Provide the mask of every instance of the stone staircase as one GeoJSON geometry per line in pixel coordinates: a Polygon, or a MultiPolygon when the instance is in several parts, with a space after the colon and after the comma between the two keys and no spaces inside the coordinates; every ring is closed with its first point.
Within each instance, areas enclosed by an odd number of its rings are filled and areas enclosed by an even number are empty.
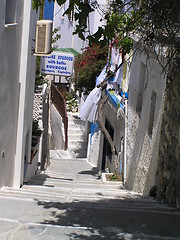
{"type": "Polygon", "coordinates": [[[179,224],[180,218],[180,213],[176,210],[166,205],[153,200],[152,198],[144,197],[140,194],[126,190],[123,186],[121,182],[104,182],[99,178],[97,169],[90,165],[85,158],[68,158],[68,153],[66,158],[57,158],[57,156],[63,156],[60,151],[51,150],[51,164],[44,172],[40,172],[29,181],[28,184],[19,189],[14,189],[6,187],[0,190],[0,208],[1,214],[0,221],[4,221],[7,224],[13,223],[15,225],[19,224],[19,227],[15,226],[13,230],[13,238],[2,238],[0,233],[0,239],[58,239],[64,240],[68,239],[124,239],[128,240],[133,239],[152,240],[150,239],[165,240],[178,240],[180,236],[179,224]],[[14,233],[22,233],[22,226],[24,232],[33,234],[29,238],[24,235],[21,237],[16,237],[14,233]],[[75,235],[75,238],[70,237],[75,235]]]}
{"type": "Polygon", "coordinates": [[[93,208],[116,209],[126,211],[135,211],[140,212],[144,211],[151,212],[174,212],[173,208],[168,207],[164,204],[160,204],[149,197],[142,197],[142,195],[125,189],[121,182],[109,182],[111,181],[103,182],[102,180],[98,175],[98,170],[90,165],[84,158],[59,159],[51,158],[51,164],[44,172],[40,172],[29,181],[27,185],[23,185],[20,189],[14,189],[9,187],[5,187],[0,190],[0,199],[5,198],[17,199],[29,201],[45,201],[52,202],[71,203],[81,202],[81,206],[85,205],[93,208]]]}
{"type": "Polygon", "coordinates": [[[78,118],[78,113],[74,113],[68,112],[68,147],[71,152],[73,157],[82,158],[86,158],[87,156],[87,147],[88,143],[87,136],[87,132],[85,124],[86,123],[78,118]]]}
{"type": "Polygon", "coordinates": [[[145,212],[149,214],[174,214],[176,210],[164,204],[160,204],[149,197],[142,197],[142,195],[125,189],[121,182],[103,182],[98,176],[97,169],[92,167],[85,159],[81,158],[77,159],[51,159],[51,164],[46,171],[39,173],[30,180],[27,185],[23,185],[20,189],[14,189],[9,187],[5,187],[0,190],[0,199],[12,199],[20,201],[34,201],[40,203],[57,203],[62,204],[66,208],[69,206],[74,207],[91,209],[130,212],[141,214],[145,212]]]}
{"type": "MultiPolygon", "coordinates": [[[[59,153],[59,150],[51,150],[54,154],[51,153],[51,163],[49,167],[44,171],[40,172],[24,185],[19,189],[14,189],[9,187],[5,187],[0,190],[0,198],[8,197],[13,198],[17,198],[29,200],[48,201],[72,202],[75,201],[88,201],[92,202],[107,199],[116,199],[120,193],[122,198],[124,189],[121,182],[117,182],[111,183],[110,182],[104,183],[98,175],[98,170],[89,164],[86,159],[80,158],[56,158],[59,153]],[[54,153],[58,151],[58,154],[54,153]]],[[[130,191],[128,194],[131,195],[130,191]]]]}

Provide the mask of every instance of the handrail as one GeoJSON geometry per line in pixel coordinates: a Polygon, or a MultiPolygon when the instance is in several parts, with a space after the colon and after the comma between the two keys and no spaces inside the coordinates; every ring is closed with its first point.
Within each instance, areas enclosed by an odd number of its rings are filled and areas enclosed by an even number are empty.
{"type": "Polygon", "coordinates": [[[64,124],[65,138],[65,151],[68,147],[68,119],[67,115],[65,99],[64,98],[60,92],[57,88],[54,83],[51,83],[51,98],[52,102],[61,116],[64,124]]]}

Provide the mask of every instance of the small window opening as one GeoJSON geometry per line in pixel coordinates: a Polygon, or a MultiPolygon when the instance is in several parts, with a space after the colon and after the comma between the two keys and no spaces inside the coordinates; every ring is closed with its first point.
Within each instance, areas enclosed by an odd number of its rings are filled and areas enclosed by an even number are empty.
{"type": "Polygon", "coordinates": [[[143,96],[144,89],[146,77],[146,66],[145,64],[141,62],[140,69],[140,74],[138,88],[137,98],[136,107],[136,111],[139,115],[140,117],[142,108],[143,96]]]}
{"type": "Polygon", "coordinates": [[[149,118],[148,133],[148,134],[151,138],[152,136],[153,129],[154,119],[155,108],[156,102],[156,93],[157,92],[153,91],[151,97],[150,113],[149,118]]]}
{"type": "Polygon", "coordinates": [[[6,0],[5,20],[5,24],[11,24],[16,23],[16,0],[6,0]]]}

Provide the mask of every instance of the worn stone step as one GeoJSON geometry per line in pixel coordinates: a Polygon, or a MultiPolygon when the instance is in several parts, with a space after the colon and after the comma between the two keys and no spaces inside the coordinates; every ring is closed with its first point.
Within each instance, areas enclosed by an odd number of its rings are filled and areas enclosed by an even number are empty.
{"type": "Polygon", "coordinates": [[[74,126],[68,126],[68,135],[71,134],[73,135],[78,134],[83,134],[84,136],[84,132],[86,130],[82,127],[80,127],[76,126],[78,127],[74,126]]]}
{"type": "MultiPolygon", "coordinates": [[[[140,201],[132,199],[128,201],[127,200],[123,201],[121,199],[117,200],[117,196],[113,194],[108,194],[108,192],[102,192],[104,193],[90,191],[82,193],[75,190],[71,191],[71,194],[69,198],[66,197],[69,195],[70,191],[66,189],[61,189],[61,191],[60,192],[57,188],[55,193],[46,188],[48,187],[40,187],[24,186],[23,189],[16,190],[12,189],[6,189],[2,191],[0,191],[0,196],[1,198],[6,197],[13,197],[21,199],[30,199],[48,201],[59,201],[64,202],[68,201],[69,202],[82,201],[81,207],[83,208],[83,203],[84,201],[88,202],[89,207],[96,208],[103,208],[105,209],[110,207],[114,209],[115,208],[120,210],[121,209],[131,211],[156,211],[161,211],[171,212],[175,210],[171,208],[167,208],[167,206],[166,205],[154,204],[154,201],[145,200],[142,205],[142,201],[140,201]],[[97,202],[94,206],[93,201],[100,201],[103,200],[107,201],[105,202],[97,202]]],[[[87,207],[87,202],[86,205],[87,207]]]]}
{"type": "Polygon", "coordinates": [[[77,133],[79,134],[75,134],[69,133],[68,136],[68,141],[74,141],[72,140],[77,141],[84,141],[85,139],[84,135],[80,133],[81,134],[77,133]]]}
{"type": "Polygon", "coordinates": [[[0,196],[1,198],[9,196],[10,197],[22,198],[33,199],[40,199],[48,201],[59,200],[64,201],[69,193],[71,191],[68,189],[62,189],[59,192],[57,188],[56,191],[52,191],[52,188],[50,188],[42,186],[41,187],[35,186],[29,186],[25,185],[20,189],[16,189],[6,188],[2,190],[0,190],[0,196]]]}
{"type": "Polygon", "coordinates": [[[87,142],[83,140],[79,141],[74,140],[70,140],[69,139],[68,144],[69,149],[75,149],[79,148],[86,149],[87,147],[87,142]]]}
{"type": "Polygon", "coordinates": [[[67,189],[61,189],[61,192],[55,191],[57,192],[48,191],[47,193],[47,188],[41,187],[42,188],[29,186],[25,186],[21,189],[11,189],[7,188],[0,191],[0,198],[7,197],[13,197],[21,199],[29,199],[49,201],[57,201],[66,202],[68,199],[68,202],[74,202],[78,201],[82,201],[81,208],[85,207],[88,208],[102,208],[104,209],[109,208],[122,210],[127,211],[135,211],[158,212],[167,213],[169,212],[180,215],[180,212],[175,211],[175,209],[168,206],[164,204],[160,204],[150,199],[136,199],[132,198],[127,200],[127,196],[123,199],[118,200],[116,196],[112,194],[110,195],[106,195],[106,192],[101,193],[99,192],[93,193],[88,191],[83,194],[74,190],[71,193],[70,197],[67,199],[69,192],[67,189]],[[105,200],[105,202],[97,202],[97,201],[105,200]],[[85,205],[83,204],[84,200],[86,203],[85,205]]]}
{"type": "Polygon", "coordinates": [[[73,124],[85,125],[85,122],[77,118],[69,118],[68,116],[68,124],[72,124],[75,123],[73,124]]]}
{"type": "Polygon", "coordinates": [[[33,177],[27,184],[28,186],[33,185],[41,186],[54,187],[66,187],[68,188],[72,186],[72,185],[76,187],[78,189],[87,189],[88,187],[88,190],[93,189],[97,190],[101,189],[103,191],[108,191],[115,192],[120,190],[120,184],[116,185],[112,185],[104,184],[101,180],[95,179],[91,180],[93,179],[89,178],[89,181],[80,181],[76,179],[68,178],[55,178],[49,177],[51,178],[33,177]]]}

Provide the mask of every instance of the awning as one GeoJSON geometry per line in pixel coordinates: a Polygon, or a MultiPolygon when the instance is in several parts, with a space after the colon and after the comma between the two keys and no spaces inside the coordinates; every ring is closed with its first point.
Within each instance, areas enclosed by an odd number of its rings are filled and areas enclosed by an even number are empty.
{"type": "Polygon", "coordinates": [[[73,53],[75,57],[80,54],[80,53],[75,50],[72,48],[55,48],[54,51],[66,52],[73,53]]]}

